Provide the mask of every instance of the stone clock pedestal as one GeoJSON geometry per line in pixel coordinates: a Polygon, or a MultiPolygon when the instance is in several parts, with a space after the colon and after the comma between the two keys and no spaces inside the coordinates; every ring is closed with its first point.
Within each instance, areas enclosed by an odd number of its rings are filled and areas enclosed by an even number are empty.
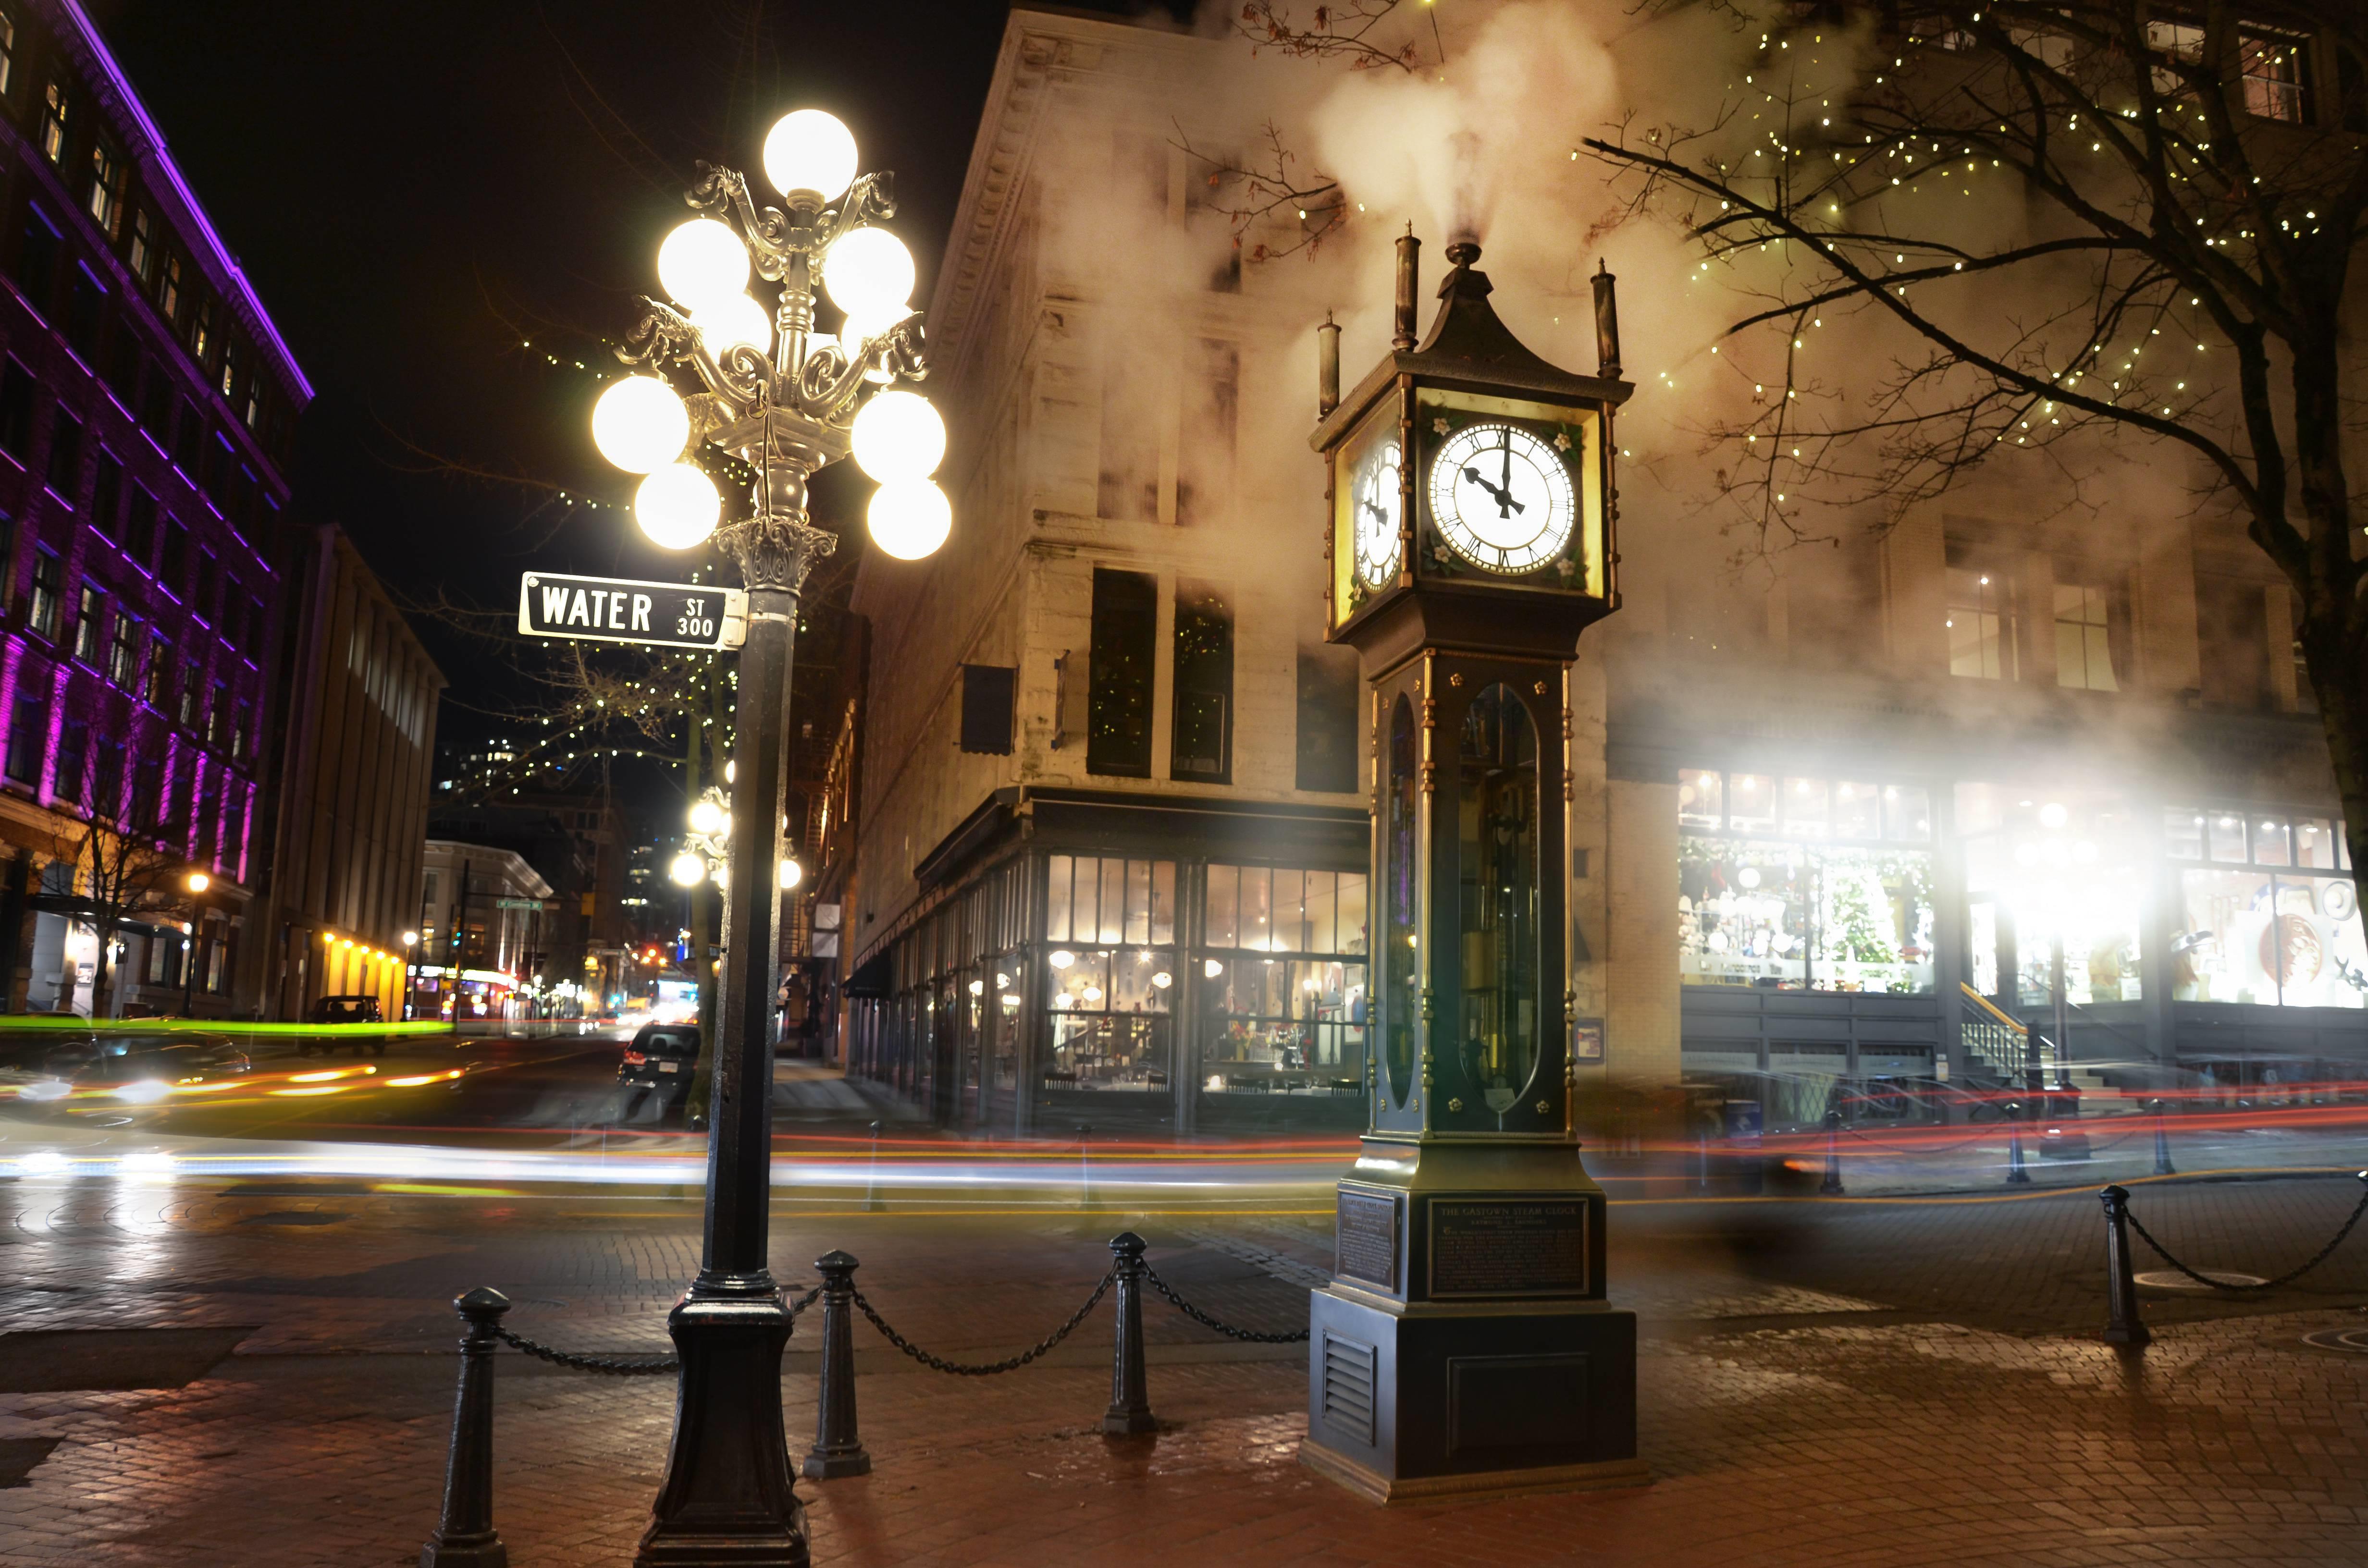
{"type": "Polygon", "coordinates": [[[1335,1283],[1311,1296],[1308,1430],[1302,1462],[1377,1502],[1644,1483],[1650,1474],[1635,1455],[1635,1315],[1608,1306],[1602,1296],[1603,1196],[1569,1149],[1405,1144],[1372,1140],[1340,1191],[1335,1283]]]}

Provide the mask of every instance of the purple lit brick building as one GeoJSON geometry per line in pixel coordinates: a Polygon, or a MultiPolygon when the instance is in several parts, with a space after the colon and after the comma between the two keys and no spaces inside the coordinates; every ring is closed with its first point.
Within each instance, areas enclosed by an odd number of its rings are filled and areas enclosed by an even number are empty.
{"type": "Polygon", "coordinates": [[[75,0],[0,0],[0,952],[9,955],[8,1009],[89,1008],[97,937],[72,858],[91,821],[155,840],[212,879],[195,906],[120,929],[102,1011],[139,1001],[167,1011],[225,1012],[256,865],[274,663],[285,598],[283,512],[291,428],[312,391],[95,28],[75,0]]]}

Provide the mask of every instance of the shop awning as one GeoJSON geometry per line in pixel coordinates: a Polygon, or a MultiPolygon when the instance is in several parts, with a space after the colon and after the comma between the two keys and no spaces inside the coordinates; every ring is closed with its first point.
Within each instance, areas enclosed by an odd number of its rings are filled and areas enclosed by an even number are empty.
{"type": "Polygon", "coordinates": [[[892,980],[889,950],[884,948],[860,965],[848,976],[842,988],[844,994],[850,996],[879,997],[885,995],[892,980]]]}

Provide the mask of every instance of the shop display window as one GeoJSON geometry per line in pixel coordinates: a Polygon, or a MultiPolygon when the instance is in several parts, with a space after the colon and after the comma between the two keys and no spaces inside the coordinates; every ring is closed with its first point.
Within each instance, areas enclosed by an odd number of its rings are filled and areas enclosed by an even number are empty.
{"type": "Polygon", "coordinates": [[[1202,945],[1213,949],[1242,949],[1262,951],[1361,954],[1365,949],[1366,880],[1364,873],[1211,864],[1207,871],[1202,945]]]}
{"type": "Polygon", "coordinates": [[[1048,858],[1045,937],[1050,942],[1165,945],[1175,942],[1176,862],[1053,855],[1048,858]]]}
{"type": "Polygon", "coordinates": [[[1236,953],[1205,958],[1199,976],[1205,1093],[1362,1093],[1368,1015],[1365,964],[1336,959],[1281,959],[1236,953]]]}
{"type": "Polygon", "coordinates": [[[1172,949],[1086,949],[1054,947],[1045,956],[1052,973],[1051,1048],[1044,1076],[1048,1087],[1150,1091],[1168,1088],[1171,1003],[1175,985],[1175,954],[1172,949]]]}
{"type": "Polygon", "coordinates": [[[2368,1007],[2368,960],[2354,886],[2348,878],[2285,876],[2255,870],[2192,869],[2181,873],[2184,926],[2172,940],[2174,1000],[2274,1006],[2368,1007]]]}
{"type": "Polygon", "coordinates": [[[1930,854],[1867,846],[1784,845],[1687,835],[1680,840],[1679,955],[1682,983],[1923,994],[1932,991],[1932,867],[1930,854]]]}

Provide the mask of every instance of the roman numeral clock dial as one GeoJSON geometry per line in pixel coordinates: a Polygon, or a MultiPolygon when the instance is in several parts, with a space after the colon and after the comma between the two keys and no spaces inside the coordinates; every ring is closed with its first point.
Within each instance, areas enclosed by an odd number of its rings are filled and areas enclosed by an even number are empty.
{"type": "Polygon", "coordinates": [[[1484,571],[1508,576],[1531,574],[1560,557],[1570,544],[1577,513],[1572,473],[1556,444],[1522,426],[1492,421],[1470,424],[1448,436],[1432,459],[1428,480],[1432,519],[1447,547],[1463,561],[1484,571]]]}
{"type": "Polygon", "coordinates": [[[1360,464],[1353,479],[1355,572],[1367,590],[1385,587],[1399,573],[1401,548],[1401,456],[1396,439],[1381,441],[1360,464]]]}

